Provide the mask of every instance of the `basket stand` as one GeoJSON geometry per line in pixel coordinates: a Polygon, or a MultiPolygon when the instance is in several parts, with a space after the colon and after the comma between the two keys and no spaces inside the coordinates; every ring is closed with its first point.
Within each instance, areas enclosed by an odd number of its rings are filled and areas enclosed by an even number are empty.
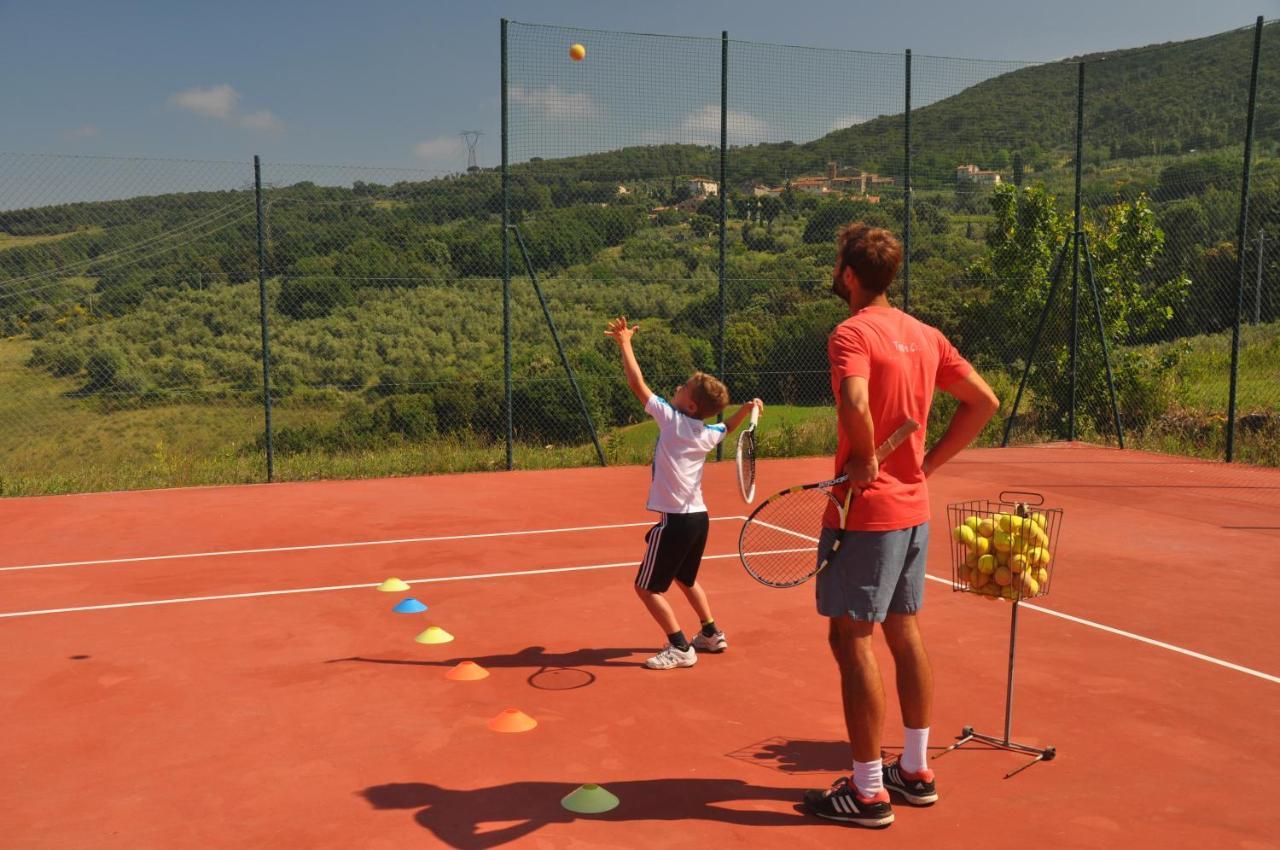
{"type": "Polygon", "coordinates": [[[970,725],[963,728],[955,743],[933,757],[937,758],[971,742],[977,741],[991,747],[1033,756],[1031,760],[1005,775],[1006,779],[1041,761],[1052,761],[1056,756],[1056,749],[1052,746],[1041,748],[1011,741],[1011,730],[1019,601],[1014,599],[1012,606],[1005,716],[1003,738],[977,732],[970,725]]]}

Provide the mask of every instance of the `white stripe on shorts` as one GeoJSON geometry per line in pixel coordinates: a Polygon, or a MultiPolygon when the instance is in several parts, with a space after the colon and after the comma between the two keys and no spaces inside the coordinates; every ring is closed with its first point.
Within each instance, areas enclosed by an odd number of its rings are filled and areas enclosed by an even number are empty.
{"type": "Polygon", "coordinates": [[[638,587],[646,588],[651,577],[655,565],[662,532],[667,523],[668,514],[663,513],[660,522],[654,527],[649,540],[649,544],[640,568],[640,573],[636,583],[638,587]]]}

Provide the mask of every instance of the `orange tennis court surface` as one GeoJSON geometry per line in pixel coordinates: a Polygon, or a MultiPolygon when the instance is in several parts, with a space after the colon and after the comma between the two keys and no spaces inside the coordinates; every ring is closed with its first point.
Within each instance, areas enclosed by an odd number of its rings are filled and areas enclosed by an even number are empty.
{"type": "MultiPolygon", "coordinates": [[[[1026,757],[972,745],[935,761],[941,802],[926,810],[895,804],[896,824],[880,833],[820,821],[795,810],[801,792],[849,771],[835,670],[809,586],[783,592],[754,584],[737,563],[736,540],[744,511],[730,463],[708,465],[705,490],[713,521],[702,577],[731,648],[690,668],[655,673],[640,666],[662,639],[629,588],[651,518],[642,508],[649,469],[638,467],[120,493],[0,501],[0,664],[7,684],[0,721],[0,845],[11,847],[673,848],[752,847],[1276,847],[1280,821],[1272,793],[1280,784],[1280,664],[1275,627],[1280,598],[1280,472],[1079,446],[967,451],[932,482],[935,531],[923,623],[936,673],[935,753],[966,725],[998,735],[1003,717],[1010,605],[950,591],[943,505],[1012,489],[1037,491],[1065,512],[1051,595],[1020,610],[1013,740],[1057,747],[1059,757],[1004,780],[1026,757]],[[572,815],[558,801],[588,781],[605,785],[622,803],[604,815],[572,815]],[[509,736],[489,731],[486,720],[511,706],[537,719],[537,729],[509,736]],[[480,682],[450,682],[443,674],[461,659],[474,659],[493,674],[480,682]],[[450,631],[453,643],[420,646],[412,638],[430,624],[450,631]],[[390,575],[413,582],[410,593],[380,594],[373,586],[390,575]],[[391,605],[410,594],[428,604],[427,613],[396,615],[391,605]]],[[[759,492],[827,476],[827,459],[763,462],[759,492]]],[[[891,695],[885,741],[900,743],[900,721],[891,695]]],[[[696,625],[682,599],[672,599],[688,628],[696,625]]],[[[888,651],[880,654],[892,693],[888,651]]]]}

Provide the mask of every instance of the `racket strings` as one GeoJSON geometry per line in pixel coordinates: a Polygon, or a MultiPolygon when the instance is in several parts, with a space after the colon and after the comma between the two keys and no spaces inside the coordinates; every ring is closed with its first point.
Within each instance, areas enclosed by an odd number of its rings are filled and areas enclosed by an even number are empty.
{"type": "Polygon", "coordinates": [[[812,575],[818,567],[817,548],[825,513],[836,504],[826,490],[810,489],[782,495],[760,506],[744,526],[740,538],[740,551],[745,568],[762,583],[778,586],[787,586],[800,583],[812,575]]]}

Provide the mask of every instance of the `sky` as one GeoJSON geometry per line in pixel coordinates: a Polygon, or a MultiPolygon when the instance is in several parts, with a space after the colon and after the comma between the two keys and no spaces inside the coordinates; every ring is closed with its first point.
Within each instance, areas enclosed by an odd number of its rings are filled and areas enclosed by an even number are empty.
{"type": "MultiPolygon", "coordinates": [[[[1075,0],[1049,3],[1032,0],[898,0],[892,3],[854,3],[831,0],[646,0],[640,3],[605,0],[443,0],[279,1],[0,0],[0,152],[151,157],[244,162],[257,153],[268,163],[345,164],[451,172],[467,165],[459,131],[480,129],[479,164],[494,166],[499,156],[499,18],[591,29],[684,35],[707,40],[623,40],[607,35],[514,27],[512,66],[513,159],[649,141],[713,141],[720,30],[728,29],[738,61],[731,75],[731,142],[806,140],[841,124],[899,111],[900,94],[897,59],[738,47],[737,40],[888,53],[1038,60],[1189,38],[1249,25],[1258,14],[1280,17],[1280,0],[1075,0]],[[585,63],[570,63],[566,49],[575,37],[589,46],[585,63]],[[824,104],[852,89],[848,104],[824,104]]],[[[955,84],[1005,67],[977,63],[956,66],[955,84]]],[[[920,98],[951,93],[943,84],[920,98]]]]}

